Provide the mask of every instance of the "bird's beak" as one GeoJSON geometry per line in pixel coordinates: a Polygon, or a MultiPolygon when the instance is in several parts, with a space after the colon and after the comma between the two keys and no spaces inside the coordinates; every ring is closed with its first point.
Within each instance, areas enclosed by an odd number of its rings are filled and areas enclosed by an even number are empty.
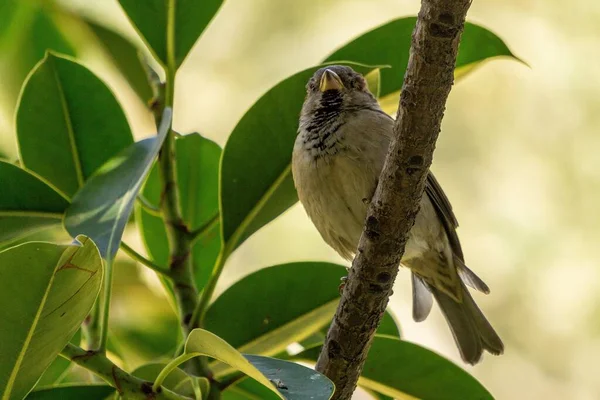
{"type": "Polygon", "coordinates": [[[336,73],[329,69],[326,69],[322,75],[320,82],[320,92],[324,92],[328,90],[343,90],[344,86],[340,78],[336,73]]]}

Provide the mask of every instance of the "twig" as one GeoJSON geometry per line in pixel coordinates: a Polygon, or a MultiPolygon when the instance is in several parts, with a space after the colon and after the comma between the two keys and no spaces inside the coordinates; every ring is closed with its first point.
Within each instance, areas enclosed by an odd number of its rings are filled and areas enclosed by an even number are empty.
{"type": "Polygon", "coordinates": [[[195,230],[191,232],[190,231],[190,235],[192,246],[199,239],[209,232],[219,221],[219,213],[216,213],[211,219],[201,226],[195,230]]]}
{"type": "Polygon", "coordinates": [[[168,390],[163,387],[156,391],[153,391],[151,382],[144,381],[124,371],[111,362],[102,352],[86,351],[72,344],[68,344],[59,354],[64,358],[71,361],[92,372],[113,387],[116,388],[118,393],[125,398],[134,400],[141,399],[146,400],[150,399],[161,400],[177,399],[188,400],[189,398],[182,396],[168,390]]]}
{"type": "Polygon", "coordinates": [[[369,208],[362,236],[340,302],[315,368],[329,377],[337,385],[333,400],[350,399],[362,370],[372,339],[387,306],[409,231],[414,223],[439,131],[447,97],[453,83],[453,75],[459,43],[465,19],[471,0],[422,0],[421,8],[413,35],[410,56],[404,80],[392,143],[375,193],[369,208]]]}
{"type": "Polygon", "coordinates": [[[143,256],[136,251],[124,242],[121,242],[120,246],[123,251],[127,254],[133,259],[139,262],[154,271],[158,273],[167,277],[170,277],[169,271],[148,259],[143,256]]]}
{"type": "Polygon", "coordinates": [[[151,215],[159,217],[163,217],[162,216],[160,208],[156,207],[147,199],[141,194],[138,194],[137,199],[144,210],[151,214],[151,215]]]}

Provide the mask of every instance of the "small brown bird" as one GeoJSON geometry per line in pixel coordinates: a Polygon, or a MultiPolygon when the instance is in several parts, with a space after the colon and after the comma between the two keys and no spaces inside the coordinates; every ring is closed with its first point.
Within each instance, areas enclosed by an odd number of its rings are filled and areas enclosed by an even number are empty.
{"type": "MultiPolygon", "coordinates": [[[[394,120],[383,111],[369,90],[364,77],[348,67],[335,65],[319,69],[307,83],[307,93],[300,117],[298,134],[293,152],[292,172],[299,199],[324,240],[346,259],[351,259],[355,252],[362,232],[368,205],[374,193],[392,135],[394,120]]],[[[489,287],[465,265],[462,250],[456,231],[458,224],[448,200],[433,174],[429,172],[419,214],[410,232],[401,264],[412,270],[413,304],[413,317],[416,322],[424,321],[432,308],[432,294],[445,316],[464,361],[473,365],[479,361],[484,350],[497,355],[503,352],[503,343],[474,301],[466,285],[485,293],[489,293],[489,287]]]]}

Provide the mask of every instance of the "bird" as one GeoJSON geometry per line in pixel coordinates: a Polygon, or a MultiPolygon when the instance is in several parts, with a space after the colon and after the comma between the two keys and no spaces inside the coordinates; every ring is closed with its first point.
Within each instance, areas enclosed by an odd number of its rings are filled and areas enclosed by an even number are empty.
{"type": "MultiPolygon", "coordinates": [[[[326,243],[345,259],[351,260],[355,254],[365,221],[369,204],[375,191],[393,133],[394,119],[383,111],[369,89],[365,78],[350,67],[342,65],[330,65],[317,70],[306,85],[306,96],[300,113],[298,131],[292,154],[292,175],[299,199],[309,217],[326,243]]],[[[401,266],[411,269],[412,287],[412,316],[417,323],[425,320],[431,311],[434,297],[445,318],[464,362],[474,365],[481,360],[484,350],[497,356],[504,352],[503,342],[474,301],[466,285],[486,294],[490,292],[489,287],[465,265],[462,249],[456,230],[458,223],[448,199],[434,175],[429,171],[426,180],[426,184],[414,225],[409,233],[401,266]]]]}

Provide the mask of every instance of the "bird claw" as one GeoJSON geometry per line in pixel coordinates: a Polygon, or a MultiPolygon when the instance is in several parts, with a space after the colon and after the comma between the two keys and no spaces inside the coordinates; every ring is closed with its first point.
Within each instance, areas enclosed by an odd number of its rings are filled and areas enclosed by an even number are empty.
{"type": "Polygon", "coordinates": [[[344,287],[345,287],[346,283],[346,282],[348,278],[347,276],[344,276],[340,278],[341,283],[340,284],[338,288],[340,296],[341,295],[342,295],[344,287]]]}

